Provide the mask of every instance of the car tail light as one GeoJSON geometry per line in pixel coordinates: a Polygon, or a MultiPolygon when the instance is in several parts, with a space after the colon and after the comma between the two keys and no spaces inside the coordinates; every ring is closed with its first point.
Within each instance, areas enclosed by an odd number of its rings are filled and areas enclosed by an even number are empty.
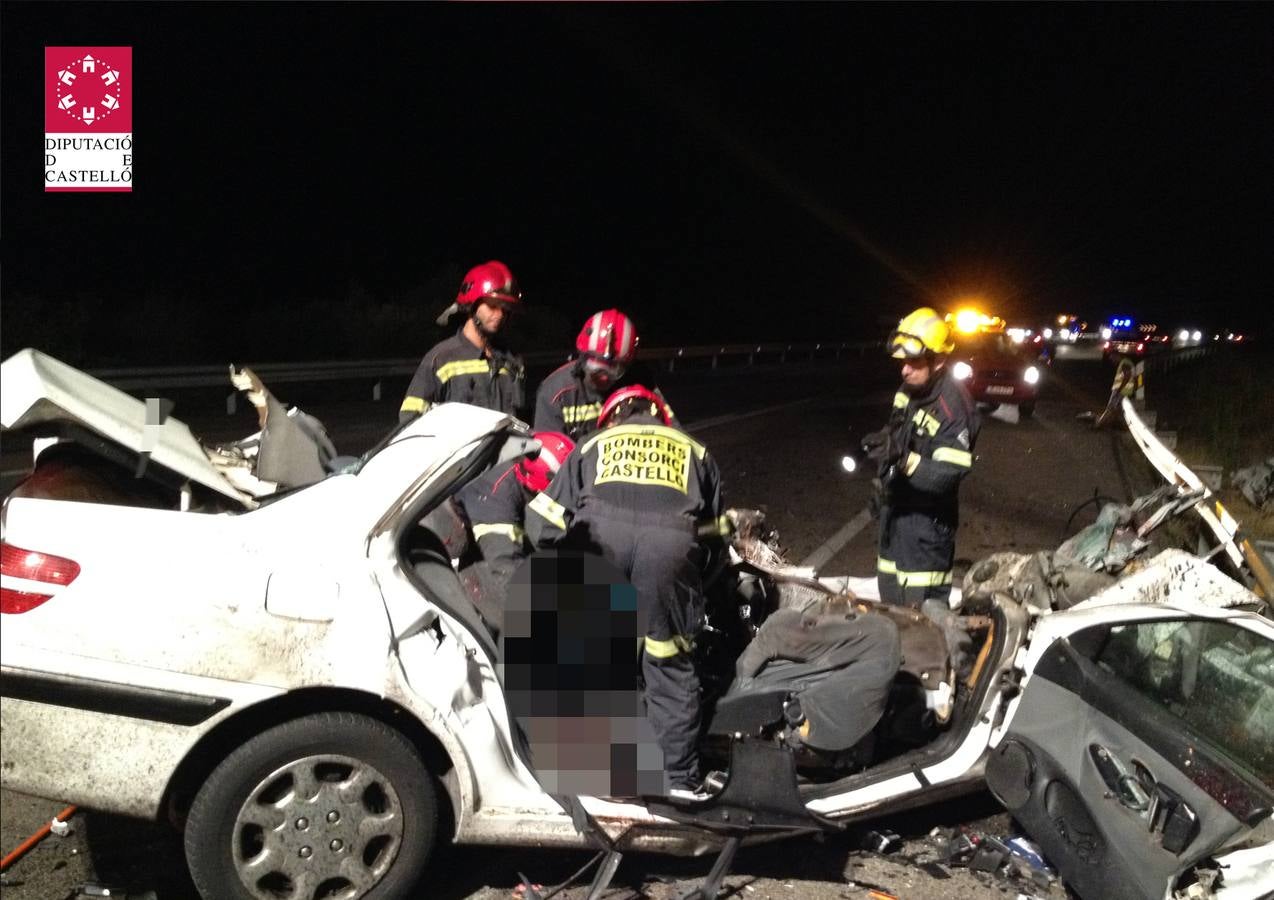
{"type": "MultiPolygon", "coordinates": [[[[81,572],[79,564],[72,560],[45,553],[23,549],[7,543],[0,543],[0,576],[59,588],[70,584],[81,572]]],[[[26,612],[50,600],[54,593],[34,592],[0,585],[0,613],[13,614],[26,612]]]]}
{"type": "Polygon", "coordinates": [[[1136,348],[1138,352],[1144,351],[1145,347],[1144,343],[1139,343],[1136,348]]]}

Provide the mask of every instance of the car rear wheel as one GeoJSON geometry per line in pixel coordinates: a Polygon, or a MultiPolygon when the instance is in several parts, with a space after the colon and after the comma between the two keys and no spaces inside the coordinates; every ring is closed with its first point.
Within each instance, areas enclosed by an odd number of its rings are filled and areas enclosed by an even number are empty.
{"type": "Polygon", "coordinates": [[[321,713],[288,722],[260,734],[237,749],[216,768],[196,796],[186,823],[185,850],[193,881],[204,899],[238,900],[394,898],[407,895],[421,876],[436,838],[438,797],[419,754],[401,733],[375,719],[351,713],[321,713]]]}
{"type": "Polygon", "coordinates": [[[1018,408],[1020,418],[1031,418],[1034,414],[1036,406],[1035,401],[1025,403],[1021,403],[1018,408]]]}

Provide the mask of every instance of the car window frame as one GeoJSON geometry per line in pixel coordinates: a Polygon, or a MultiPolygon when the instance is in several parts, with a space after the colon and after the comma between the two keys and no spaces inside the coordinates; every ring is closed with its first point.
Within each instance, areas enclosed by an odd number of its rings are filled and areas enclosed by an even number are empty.
{"type": "MultiPolygon", "coordinates": [[[[1228,628],[1237,634],[1251,635],[1253,639],[1264,640],[1261,635],[1233,621],[1222,619],[1205,619],[1184,616],[1171,618],[1108,623],[1100,639],[1087,642],[1081,647],[1077,641],[1076,649],[1104,672],[1132,690],[1140,700],[1152,705],[1159,712],[1169,717],[1193,738],[1206,747],[1210,754],[1225,760],[1245,780],[1263,788],[1265,792],[1274,794],[1274,765],[1268,774],[1253,768],[1253,763],[1239,756],[1229,747],[1219,742],[1211,735],[1201,730],[1194,722],[1182,716],[1144,683],[1133,682],[1123,671],[1118,670],[1104,658],[1119,630],[1150,628],[1174,625],[1179,626],[1170,636],[1174,638],[1193,623],[1206,628],[1228,628]]],[[[1200,649],[1198,662],[1201,669],[1205,649],[1200,649]]],[[[1274,681],[1268,686],[1274,692],[1274,681]]]]}

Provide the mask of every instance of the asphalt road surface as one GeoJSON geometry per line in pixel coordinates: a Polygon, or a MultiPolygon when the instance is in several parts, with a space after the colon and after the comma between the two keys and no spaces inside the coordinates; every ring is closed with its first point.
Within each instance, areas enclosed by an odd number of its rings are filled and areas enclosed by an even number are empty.
{"type": "MultiPolygon", "coordinates": [[[[768,369],[678,373],[663,384],[678,414],[719,459],[729,505],[765,509],[794,562],[817,556],[823,573],[870,574],[874,569],[875,523],[861,521],[870,485],[841,471],[839,460],[852,438],[882,425],[897,378],[892,367],[873,360],[853,360],[768,369]]],[[[1109,371],[1095,361],[1061,358],[1047,375],[1035,418],[1018,421],[1013,406],[985,415],[974,470],[964,484],[957,542],[957,579],[972,561],[997,550],[1027,551],[1057,546],[1074,508],[1095,493],[1128,498],[1139,475],[1135,452],[1115,434],[1094,432],[1074,418],[1079,411],[1101,407],[1109,371]]],[[[825,839],[792,841],[742,850],[725,882],[726,896],[755,900],[860,898],[875,890],[907,900],[938,898],[1066,897],[1063,886],[1033,887],[943,864],[933,829],[963,826],[1003,836],[1014,833],[1012,823],[987,794],[887,817],[825,839]],[[901,849],[884,855],[862,847],[869,829],[892,829],[903,838],[901,849]]],[[[14,900],[53,900],[81,896],[78,889],[89,882],[116,888],[118,896],[182,900],[196,896],[185,872],[179,837],[166,826],[80,810],[66,836],[50,836],[4,874],[0,896],[14,900]]],[[[552,886],[586,863],[589,854],[450,847],[442,849],[416,897],[491,900],[511,897],[522,871],[534,882],[552,886]]],[[[299,390],[281,395],[325,419],[341,452],[359,452],[374,443],[394,421],[398,394],[388,391],[379,405],[359,397],[307,396],[299,390]]],[[[712,860],[633,856],[623,862],[606,898],[674,898],[703,878],[712,860]]],[[[0,793],[0,837],[6,853],[64,807],[64,802],[0,793]]],[[[191,415],[199,398],[184,398],[175,413],[209,441],[241,436],[255,429],[250,412],[225,417],[223,393],[210,396],[214,416],[191,415]]],[[[583,900],[587,887],[573,887],[557,896],[583,900]]],[[[9,444],[5,457],[20,458],[21,450],[9,444]]],[[[102,753],[127,753],[123,746],[101,748],[102,753]]]]}

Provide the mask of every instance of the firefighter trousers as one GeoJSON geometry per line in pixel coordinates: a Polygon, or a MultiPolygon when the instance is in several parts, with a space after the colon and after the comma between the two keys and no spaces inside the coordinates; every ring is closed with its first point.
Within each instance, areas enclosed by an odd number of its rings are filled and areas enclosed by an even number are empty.
{"type": "Polygon", "coordinates": [[[885,506],[881,510],[878,560],[877,569],[879,590],[882,601],[919,610],[927,600],[935,600],[944,605],[950,600],[955,544],[954,517],[945,516],[930,509],[910,509],[885,506]]]}
{"type": "Polygon", "coordinates": [[[663,751],[665,768],[672,788],[699,784],[698,740],[700,725],[700,684],[691,653],[693,640],[702,627],[704,615],[702,576],[707,554],[695,538],[694,523],[684,517],[652,515],[600,505],[589,505],[582,508],[571,528],[571,548],[597,552],[619,568],[637,590],[638,618],[645,631],[640,647],[645,711],[663,751]]]}

